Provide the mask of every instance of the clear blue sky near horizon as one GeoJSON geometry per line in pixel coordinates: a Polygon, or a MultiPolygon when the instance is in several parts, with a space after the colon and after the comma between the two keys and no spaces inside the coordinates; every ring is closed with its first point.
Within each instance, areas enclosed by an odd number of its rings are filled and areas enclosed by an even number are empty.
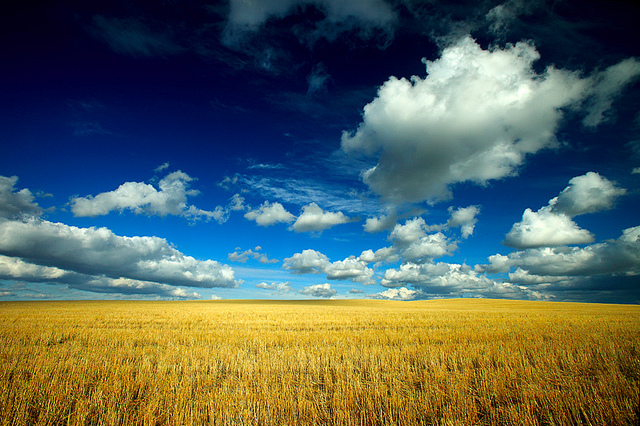
{"type": "Polygon", "coordinates": [[[0,13],[0,85],[0,300],[63,299],[237,299],[368,298],[402,300],[461,297],[628,303],[640,303],[640,79],[639,7],[631,2],[524,1],[438,2],[412,0],[362,0],[96,1],[65,1],[9,2],[0,13]]]}

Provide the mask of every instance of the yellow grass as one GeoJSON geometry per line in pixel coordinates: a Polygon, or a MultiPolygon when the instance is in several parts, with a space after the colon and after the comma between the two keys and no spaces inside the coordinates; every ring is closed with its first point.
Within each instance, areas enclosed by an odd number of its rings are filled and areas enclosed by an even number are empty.
{"type": "Polygon", "coordinates": [[[640,306],[469,300],[417,302],[349,301],[295,302],[217,301],[201,302],[0,302],[0,425],[53,424],[166,425],[312,425],[634,425],[639,423],[640,349],[640,306]]]}

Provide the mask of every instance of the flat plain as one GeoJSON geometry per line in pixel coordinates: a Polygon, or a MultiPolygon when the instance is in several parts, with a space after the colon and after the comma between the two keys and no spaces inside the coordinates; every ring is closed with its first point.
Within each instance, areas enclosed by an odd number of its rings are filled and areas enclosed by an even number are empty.
{"type": "Polygon", "coordinates": [[[637,425],[640,421],[640,306],[460,299],[413,302],[370,301],[232,301],[158,302],[124,301],[56,302],[0,302],[0,425],[428,425],[637,425]]]}

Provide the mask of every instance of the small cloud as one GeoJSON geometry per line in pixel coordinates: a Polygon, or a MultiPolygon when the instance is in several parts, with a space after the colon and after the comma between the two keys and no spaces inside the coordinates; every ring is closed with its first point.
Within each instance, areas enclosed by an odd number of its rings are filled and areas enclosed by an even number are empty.
{"type": "Polygon", "coordinates": [[[398,217],[394,209],[389,214],[377,217],[367,218],[364,225],[364,230],[369,233],[375,233],[392,230],[396,224],[398,217]]]}
{"type": "Polygon", "coordinates": [[[549,204],[552,208],[552,212],[562,213],[572,217],[588,213],[592,213],[613,208],[615,200],[626,193],[626,189],[617,187],[614,183],[594,172],[589,172],[584,175],[575,177],[569,181],[569,185],[560,193],[558,197],[550,200],[549,204]]]}
{"type": "Polygon", "coordinates": [[[327,84],[331,76],[327,72],[325,66],[321,63],[314,66],[311,72],[307,78],[308,86],[307,95],[313,95],[326,92],[327,90],[327,84]]]}
{"type": "Polygon", "coordinates": [[[460,227],[463,238],[467,238],[472,235],[477,221],[476,217],[480,211],[480,206],[468,206],[470,207],[454,209],[452,206],[448,210],[451,216],[446,226],[453,228],[460,227]]]}
{"type": "Polygon", "coordinates": [[[319,273],[323,273],[330,263],[329,258],[320,252],[312,249],[307,249],[299,253],[295,253],[292,257],[284,259],[282,268],[291,271],[296,274],[319,273]]]}
{"type": "Polygon", "coordinates": [[[283,294],[288,293],[293,291],[292,285],[288,282],[280,283],[274,283],[276,282],[271,283],[261,282],[263,283],[256,284],[255,287],[258,288],[271,291],[275,291],[279,294],[283,294]]]}
{"type": "Polygon", "coordinates": [[[155,31],[148,25],[141,20],[132,17],[122,18],[111,18],[100,15],[96,15],[93,19],[94,28],[93,33],[97,38],[101,39],[105,42],[117,53],[135,56],[144,56],[148,57],[159,56],[174,55],[182,52],[184,49],[171,39],[170,33],[166,31],[155,31]]]}
{"type": "Polygon", "coordinates": [[[316,203],[312,203],[302,207],[302,212],[290,229],[294,230],[296,232],[321,232],[336,225],[349,223],[354,221],[354,219],[349,218],[341,212],[324,212],[316,203]]]}
{"type": "Polygon", "coordinates": [[[579,227],[570,217],[561,213],[553,213],[548,206],[534,212],[530,209],[526,209],[520,222],[514,224],[506,236],[503,244],[507,246],[519,249],[542,247],[549,247],[573,244],[585,244],[593,242],[594,238],[592,233],[579,227]]]}
{"type": "Polygon", "coordinates": [[[274,164],[258,163],[252,160],[249,160],[249,165],[246,169],[253,170],[280,170],[285,168],[283,164],[278,163],[274,164]]]}
{"type": "Polygon", "coordinates": [[[373,279],[374,272],[371,268],[367,267],[367,262],[353,256],[347,258],[341,261],[330,262],[329,258],[321,252],[311,249],[307,249],[299,253],[295,253],[292,257],[284,259],[282,268],[291,271],[296,274],[306,274],[310,273],[317,274],[324,273],[329,280],[349,280],[355,282],[360,282],[366,285],[375,284],[375,279],[373,279]]]}
{"type": "Polygon", "coordinates": [[[337,291],[331,287],[331,285],[327,283],[322,284],[318,284],[304,287],[298,291],[301,294],[308,296],[324,298],[330,298],[336,295],[337,291]]]}
{"type": "Polygon", "coordinates": [[[279,262],[277,259],[269,259],[268,256],[261,252],[261,246],[256,246],[254,250],[249,249],[245,251],[240,252],[238,247],[233,253],[228,253],[228,259],[232,261],[244,263],[250,258],[258,261],[263,264],[270,264],[279,262]]]}
{"type": "Polygon", "coordinates": [[[228,218],[228,210],[219,205],[212,211],[203,210],[187,203],[188,197],[198,195],[199,191],[190,189],[191,182],[196,179],[181,171],[177,171],[169,174],[158,182],[158,189],[152,185],[142,182],[126,182],[113,191],[101,193],[95,196],[75,197],[71,199],[71,209],[76,217],[94,217],[106,215],[113,211],[123,212],[129,210],[136,214],[157,215],[163,217],[169,215],[181,216],[193,221],[203,219],[208,220],[213,219],[220,223],[224,223],[228,218]]]}
{"type": "Polygon", "coordinates": [[[242,211],[248,209],[248,208],[249,207],[244,204],[245,200],[244,197],[243,197],[238,194],[234,194],[230,199],[229,208],[230,210],[235,211],[242,211]]]}
{"type": "Polygon", "coordinates": [[[405,286],[400,288],[392,288],[376,294],[366,296],[369,298],[377,299],[394,300],[399,300],[404,301],[409,300],[413,300],[418,292],[419,291],[407,289],[405,286]]]}
{"type": "Polygon", "coordinates": [[[154,169],[154,171],[155,173],[159,173],[169,168],[170,164],[169,162],[166,162],[162,164],[154,169]]]}
{"type": "Polygon", "coordinates": [[[270,203],[266,201],[257,209],[248,211],[244,216],[247,219],[255,221],[259,225],[265,227],[273,225],[277,223],[291,223],[295,218],[295,216],[287,211],[279,202],[270,203]]]}
{"type": "Polygon", "coordinates": [[[569,185],[556,197],[550,200],[548,205],[534,212],[530,209],[526,209],[522,217],[522,221],[514,224],[512,228],[506,236],[503,244],[519,249],[542,247],[550,247],[574,244],[587,244],[594,241],[594,236],[589,231],[582,229],[571,219],[575,216],[611,209],[616,199],[626,193],[625,189],[616,187],[614,183],[594,172],[589,172],[585,175],[574,177],[569,181],[569,185]]]}
{"type": "Polygon", "coordinates": [[[362,252],[358,259],[363,261],[367,263],[388,262],[388,263],[398,261],[397,251],[399,250],[395,247],[385,247],[374,251],[369,249],[362,252]]]}

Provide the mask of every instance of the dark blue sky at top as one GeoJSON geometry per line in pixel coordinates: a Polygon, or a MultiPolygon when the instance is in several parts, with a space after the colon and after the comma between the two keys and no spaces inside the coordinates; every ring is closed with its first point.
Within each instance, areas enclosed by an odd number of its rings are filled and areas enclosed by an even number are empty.
{"type": "MultiPolygon", "coordinates": [[[[432,2],[412,0],[354,2],[350,10],[331,0],[218,1],[175,1],[147,2],[11,2],[0,12],[0,177],[0,298],[258,298],[363,297],[409,299],[440,297],[499,297],[555,300],[640,302],[640,206],[639,69],[638,21],[640,9],[631,2],[432,2]],[[378,90],[393,77],[431,82],[422,60],[445,64],[444,54],[462,46],[466,36],[484,52],[509,52],[513,43],[526,42],[540,54],[529,72],[513,77],[538,82],[550,65],[576,80],[557,89],[558,96],[587,80],[584,90],[555,110],[563,113],[542,145],[525,154],[511,171],[483,181],[483,168],[500,165],[493,156],[482,166],[469,166],[490,151],[491,141],[479,133],[477,145],[460,138],[461,153],[446,157],[446,135],[437,139],[438,131],[474,125],[474,111],[483,112],[485,97],[455,117],[430,126],[435,110],[413,108],[408,96],[406,117],[378,90]],[[580,176],[568,196],[583,208],[544,207],[580,176]],[[584,118],[599,105],[609,105],[595,126],[582,125],[584,118]],[[386,217],[390,222],[371,233],[366,220],[386,217]],[[436,185],[421,176],[442,179],[451,197],[441,196],[436,185]],[[112,196],[125,182],[129,199],[118,204],[112,196]],[[362,109],[376,101],[390,103],[366,116],[362,109]],[[160,191],[168,177],[175,178],[177,193],[160,191]],[[452,212],[473,206],[463,220],[456,225],[452,212]],[[396,115],[408,124],[385,134],[396,115]],[[277,204],[268,224],[255,219],[277,204]],[[362,172],[377,166],[377,186],[362,172]],[[363,252],[390,249],[373,260],[363,252]],[[507,267],[497,262],[496,255],[511,256],[507,267]],[[317,214],[301,221],[305,207],[317,214]],[[457,180],[439,169],[468,176],[457,180]],[[524,224],[525,209],[532,210],[531,222],[524,224]],[[146,237],[126,244],[123,237],[146,237]],[[102,228],[113,235],[95,233],[102,228]]],[[[533,114],[530,124],[504,125],[512,148],[538,128],[533,114]]],[[[454,89],[473,73],[467,74],[443,83],[454,89]]],[[[511,111],[505,108],[494,121],[498,127],[511,111]]],[[[541,104],[555,92],[540,94],[541,104]]],[[[448,109],[458,97],[442,103],[448,109]]]]}

